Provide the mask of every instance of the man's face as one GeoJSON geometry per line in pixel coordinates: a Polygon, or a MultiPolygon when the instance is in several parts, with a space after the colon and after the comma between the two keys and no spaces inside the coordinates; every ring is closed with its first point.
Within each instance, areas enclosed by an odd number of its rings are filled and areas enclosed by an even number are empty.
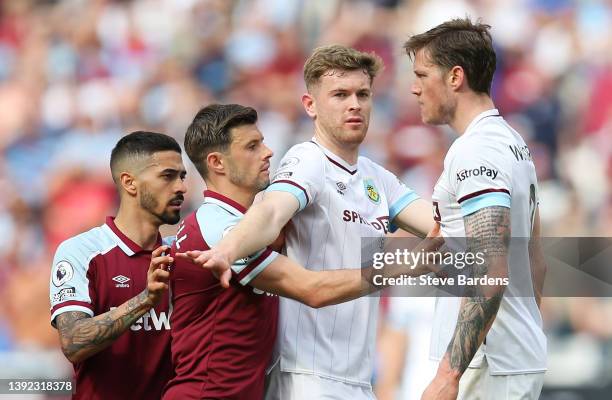
{"type": "Polygon", "coordinates": [[[332,70],[325,73],[319,78],[319,82],[313,87],[310,95],[313,101],[313,106],[310,114],[315,117],[315,123],[323,134],[329,135],[331,139],[337,143],[359,145],[364,139],[368,129],[372,102],[371,81],[369,75],[363,70],[346,71],[342,70],[332,70]]]}
{"type": "Polygon", "coordinates": [[[181,206],[184,200],[184,194],[187,190],[186,186],[184,182],[186,171],[183,165],[181,155],[174,151],[160,151],[152,154],[146,162],[144,168],[138,173],[136,181],[138,186],[138,190],[137,194],[140,207],[156,217],[162,224],[176,224],[180,219],[180,214],[181,206]]]}
{"type": "Polygon", "coordinates": [[[426,50],[422,49],[416,52],[414,64],[413,68],[415,76],[415,80],[412,86],[412,92],[417,98],[420,108],[422,121],[427,124],[440,125],[449,123],[454,115],[456,107],[456,102],[446,81],[446,73],[438,66],[433,64],[429,58],[426,50]]]}
{"type": "Polygon", "coordinates": [[[231,134],[232,140],[226,158],[227,162],[228,174],[230,182],[239,187],[249,189],[256,193],[266,188],[270,182],[269,175],[270,159],[274,153],[263,143],[263,137],[255,124],[243,125],[231,129],[231,134]]]}

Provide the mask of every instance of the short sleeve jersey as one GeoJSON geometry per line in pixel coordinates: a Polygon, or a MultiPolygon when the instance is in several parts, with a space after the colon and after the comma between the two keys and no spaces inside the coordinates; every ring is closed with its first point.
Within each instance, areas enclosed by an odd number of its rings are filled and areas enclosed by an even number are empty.
{"type": "MultiPolygon", "coordinates": [[[[112,217],[108,217],[105,224],[67,240],[58,247],[53,262],[50,283],[51,322],[54,326],[58,315],[71,311],[83,312],[93,317],[107,312],[141,293],[146,287],[148,270],[151,258],[151,251],[144,250],[122,233],[116,226],[112,217]]],[[[105,349],[81,362],[74,364],[76,387],[73,399],[142,398],[159,398],[166,383],[173,375],[170,354],[169,299],[167,293],[156,307],[151,309],[105,349]]],[[[163,244],[160,236],[158,245],[163,244]]],[[[170,244],[171,240],[165,240],[166,244],[170,244]]]]}
{"type": "MultiPolygon", "coordinates": [[[[237,400],[263,398],[265,370],[270,361],[277,329],[278,307],[278,298],[251,287],[249,283],[277,257],[278,253],[267,248],[236,262],[231,268],[233,275],[230,288],[223,289],[218,280],[210,271],[177,257],[171,271],[170,283],[172,302],[172,359],[176,375],[169,383],[164,393],[163,399],[181,399],[224,398],[237,400]]],[[[218,193],[209,190],[204,193],[205,201],[197,210],[182,221],[177,232],[177,239],[172,249],[173,253],[194,250],[206,250],[217,244],[243,217],[246,209],[236,202],[218,193]]]]}
{"type": "MultiPolygon", "coordinates": [[[[364,239],[362,248],[362,238],[381,238],[394,229],[393,220],[405,207],[418,198],[417,194],[402,183],[393,174],[366,158],[362,157],[352,166],[314,140],[293,146],[284,157],[267,191],[283,191],[293,194],[299,202],[299,210],[286,229],[286,251],[288,256],[311,270],[329,270],[361,267],[362,254],[369,259],[374,248],[364,239]]],[[[313,374],[361,386],[370,386],[374,364],[376,325],[378,310],[378,297],[370,296],[336,305],[315,309],[293,300],[281,297],[279,331],[276,350],[282,371],[313,374]]]]}
{"type": "MultiPolygon", "coordinates": [[[[484,208],[494,206],[509,208],[511,216],[511,233],[513,240],[509,250],[509,283],[496,318],[486,338],[486,343],[475,356],[471,366],[479,366],[485,356],[493,374],[502,374],[540,372],[546,370],[546,340],[541,327],[542,323],[541,316],[533,295],[531,275],[528,247],[536,207],[538,203],[535,167],[527,146],[520,135],[493,109],[480,114],[470,124],[463,135],[456,140],[450,148],[444,161],[444,170],[435,186],[433,196],[433,218],[440,222],[443,236],[449,238],[465,238],[464,217],[484,208]],[[531,290],[530,296],[525,296],[526,290],[531,290]]],[[[436,304],[430,355],[436,361],[443,357],[454,331],[460,306],[461,298],[453,297],[438,297],[436,304]]],[[[448,241],[450,243],[461,243],[461,239],[448,241]]]]}

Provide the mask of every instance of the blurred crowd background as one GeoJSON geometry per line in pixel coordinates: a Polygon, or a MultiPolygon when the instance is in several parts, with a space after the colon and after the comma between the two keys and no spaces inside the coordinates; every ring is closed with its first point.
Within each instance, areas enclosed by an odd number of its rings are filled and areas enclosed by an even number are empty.
{"type": "MultiPolygon", "coordinates": [[[[375,83],[375,105],[369,133],[361,152],[393,171],[427,199],[442,169],[443,157],[454,137],[448,129],[423,126],[410,88],[413,77],[410,61],[401,48],[410,34],[419,33],[451,17],[478,17],[491,26],[499,62],[492,93],[496,105],[529,144],[538,172],[544,233],[548,236],[612,236],[612,2],[608,0],[168,0],[4,0],[0,2],[0,154],[0,294],[0,377],[70,377],[71,367],[60,353],[57,334],[50,326],[48,288],[52,256],[60,241],[100,224],[116,209],[117,201],[108,166],[111,149],[121,136],[136,129],[169,133],[182,143],[185,129],[199,108],[211,102],[237,102],[259,110],[259,126],[277,161],[291,145],[312,137],[312,126],[301,105],[303,63],[313,48],[321,44],[340,43],[379,54],[387,65],[375,83]]],[[[609,399],[612,393],[612,300],[605,298],[546,298],[542,306],[549,343],[550,366],[542,399],[609,399]]],[[[428,380],[426,355],[432,299],[394,299],[384,301],[377,386],[380,399],[412,399],[414,388],[428,380]]],[[[202,184],[187,158],[189,189],[184,215],[200,203],[202,184]]]]}

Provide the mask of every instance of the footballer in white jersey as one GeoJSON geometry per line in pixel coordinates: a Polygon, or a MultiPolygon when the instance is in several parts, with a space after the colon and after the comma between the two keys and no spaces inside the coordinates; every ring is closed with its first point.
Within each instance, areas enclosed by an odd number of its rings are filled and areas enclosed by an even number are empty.
{"type": "Polygon", "coordinates": [[[457,283],[461,291],[454,296],[437,299],[431,343],[431,355],[440,362],[435,376],[423,393],[422,400],[446,400],[467,399],[500,400],[537,399],[541,390],[546,363],[546,347],[538,305],[546,269],[541,246],[536,174],[534,165],[525,142],[500,116],[491,97],[491,89],[496,66],[496,57],[489,26],[481,21],[473,22],[468,18],[457,18],[445,22],[423,33],[411,36],[404,44],[404,48],[413,61],[414,80],[411,91],[416,96],[423,123],[435,125],[449,125],[459,136],[449,150],[444,162],[444,170],[434,189],[433,199],[434,218],[440,222],[445,241],[452,250],[464,252],[461,256],[479,260],[457,276],[457,283]]]}
{"type": "MultiPolygon", "coordinates": [[[[359,267],[362,259],[361,238],[384,237],[387,232],[397,229],[390,223],[402,209],[420,197],[387,170],[364,157],[359,157],[356,165],[349,165],[314,139],[291,148],[283,158],[267,192],[284,191],[293,194],[299,201],[300,207],[285,233],[287,256],[310,269],[338,269],[359,267]]],[[[287,298],[280,298],[280,316],[276,352],[281,371],[315,375],[351,384],[369,387],[373,371],[379,297],[371,296],[336,305],[316,309],[287,298]]]]}
{"type": "MultiPolygon", "coordinates": [[[[542,319],[534,297],[527,240],[531,236],[532,223],[538,201],[535,168],[528,149],[521,136],[508,125],[495,108],[477,116],[468,127],[463,135],[453,143],[444,161],[444,170],[434,189],[433,198],[434,219],[440,221],[443,237],[461,238],[466,236],[463,217],[486,207],[497,206],[510,208],[512,236],[519,239],[513,241],[510,250],[508,266],[509,281],[496,318],[486,337],[486,343],[472,361],[471,367],[479,367],[486,356],[491,374],[500,375],[542,372],[546,370],[546,339],[542,330],[542,319]]],[[[442,360],[454,331],[461,298],[455,297],[438,297],[436,304],[436,312],[432,334],[431,357],[436,360],[442,360]]]]}

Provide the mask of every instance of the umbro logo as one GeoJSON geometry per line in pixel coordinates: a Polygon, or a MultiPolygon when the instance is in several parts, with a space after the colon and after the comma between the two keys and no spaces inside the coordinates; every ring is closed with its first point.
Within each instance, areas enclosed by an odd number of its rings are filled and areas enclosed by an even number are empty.
{"type": "Polygon", "coordinates": [[[346,190],[347,189],[346,185],[342,182],[338,181],[339,182],[336,182],[337,191],[340,195],[344,195],[344,193],[346,190]]]}
{"type": "Polygon", "coordinates": [[[125,288],[129,287],[129,284],[126,283],[131,279],[127,277],[122,275],[119,275],[112,278],[113,281],[117,282],[116,287],[119,288],[125,288]]]}

